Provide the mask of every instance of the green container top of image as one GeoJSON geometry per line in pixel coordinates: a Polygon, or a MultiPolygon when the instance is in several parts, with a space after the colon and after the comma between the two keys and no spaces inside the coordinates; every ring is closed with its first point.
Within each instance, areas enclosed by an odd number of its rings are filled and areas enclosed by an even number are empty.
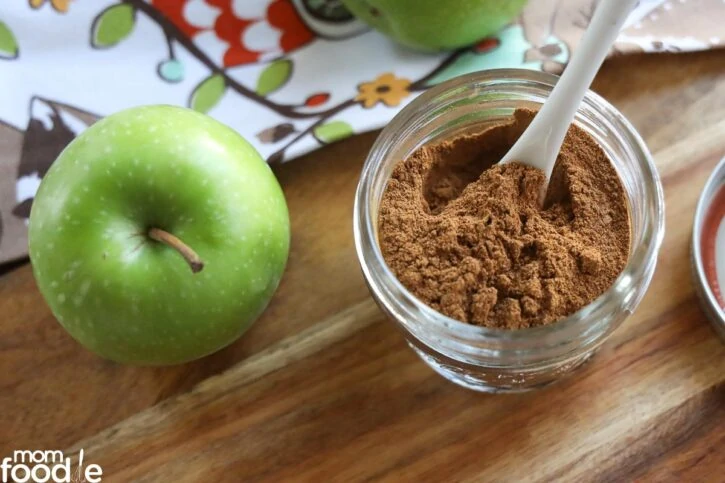
{"type": "Polygon", "coordinates": [[[513,20],[521,12],[527,0],[342,0],[348,9],[356,16],[371,26],[402,44],[419,50],[432,51],[455,49],[472,44],[498,31],[513,20]]]}

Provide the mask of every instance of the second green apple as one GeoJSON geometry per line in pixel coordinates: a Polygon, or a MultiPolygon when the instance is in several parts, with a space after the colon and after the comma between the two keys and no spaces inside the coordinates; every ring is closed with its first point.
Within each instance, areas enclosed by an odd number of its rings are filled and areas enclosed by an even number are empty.
{"type": "Polygon", "coordinates": [[[403,44],[416,49],[432,51],[454,49],[466,46],[495,33],[514,19],[526,4],[526,0],[346,0],[342,0],[349,10],[359,18],[383,33],[403,44]]]}

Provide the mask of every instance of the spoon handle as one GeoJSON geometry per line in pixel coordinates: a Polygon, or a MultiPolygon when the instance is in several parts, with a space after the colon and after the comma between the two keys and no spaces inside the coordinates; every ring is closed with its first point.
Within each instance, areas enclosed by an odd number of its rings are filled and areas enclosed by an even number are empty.
{"type": "Polygon", "coordinates": [[[541,109],[525,132],[503,158],[502,163],[517,161],[541,169],[549,178],[568,128],[584,96],[628,16],[638,0],[601,0],[581,41],[564,72],[541,109]]]}

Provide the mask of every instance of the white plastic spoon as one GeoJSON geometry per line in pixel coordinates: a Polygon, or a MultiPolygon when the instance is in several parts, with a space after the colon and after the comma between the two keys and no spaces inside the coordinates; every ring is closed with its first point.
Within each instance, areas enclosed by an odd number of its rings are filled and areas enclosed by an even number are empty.
{"type": "MultiPolygon", "coordinates": [[[[503,158],[500,163],[518,162],[540,169],[546,174],[547,184],[566,133],[585,94],[629,14],[638,0],[602,0],[596,10],[589,26],[563,74],[540,110],[526,130],[503,158]]],[[[542,200],[546,190],[545,185],[542,191],[542,200]]]]}

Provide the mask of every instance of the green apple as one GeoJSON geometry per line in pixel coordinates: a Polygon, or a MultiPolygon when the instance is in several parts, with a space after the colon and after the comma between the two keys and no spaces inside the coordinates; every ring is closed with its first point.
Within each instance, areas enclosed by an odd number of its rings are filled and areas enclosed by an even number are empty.
{"type": "Polygon", "coordinates": [[[196,111],[170,106],[146,106],[125,110],[98,121],[68,145],[42,180],[31,209],[29,229],[30,256],[38,287],[60,324],[83,345],[99,355],[120,362],[147,365],[161,365],[185,362],[212,353],[236,340],[265,308],[280,280],[288,256],[290,232],[286,202],[274,174],[253,147],[232,129],[196,111]]]}
{"type": "Polygon", "coordinates": [[[525,0],[342,0],[346,7],[356,16],[373,27],[406,46],[422,50],[432,51],[454,49],[470,45],[498,31],[518,15],[527,1],[525,0]]]}

